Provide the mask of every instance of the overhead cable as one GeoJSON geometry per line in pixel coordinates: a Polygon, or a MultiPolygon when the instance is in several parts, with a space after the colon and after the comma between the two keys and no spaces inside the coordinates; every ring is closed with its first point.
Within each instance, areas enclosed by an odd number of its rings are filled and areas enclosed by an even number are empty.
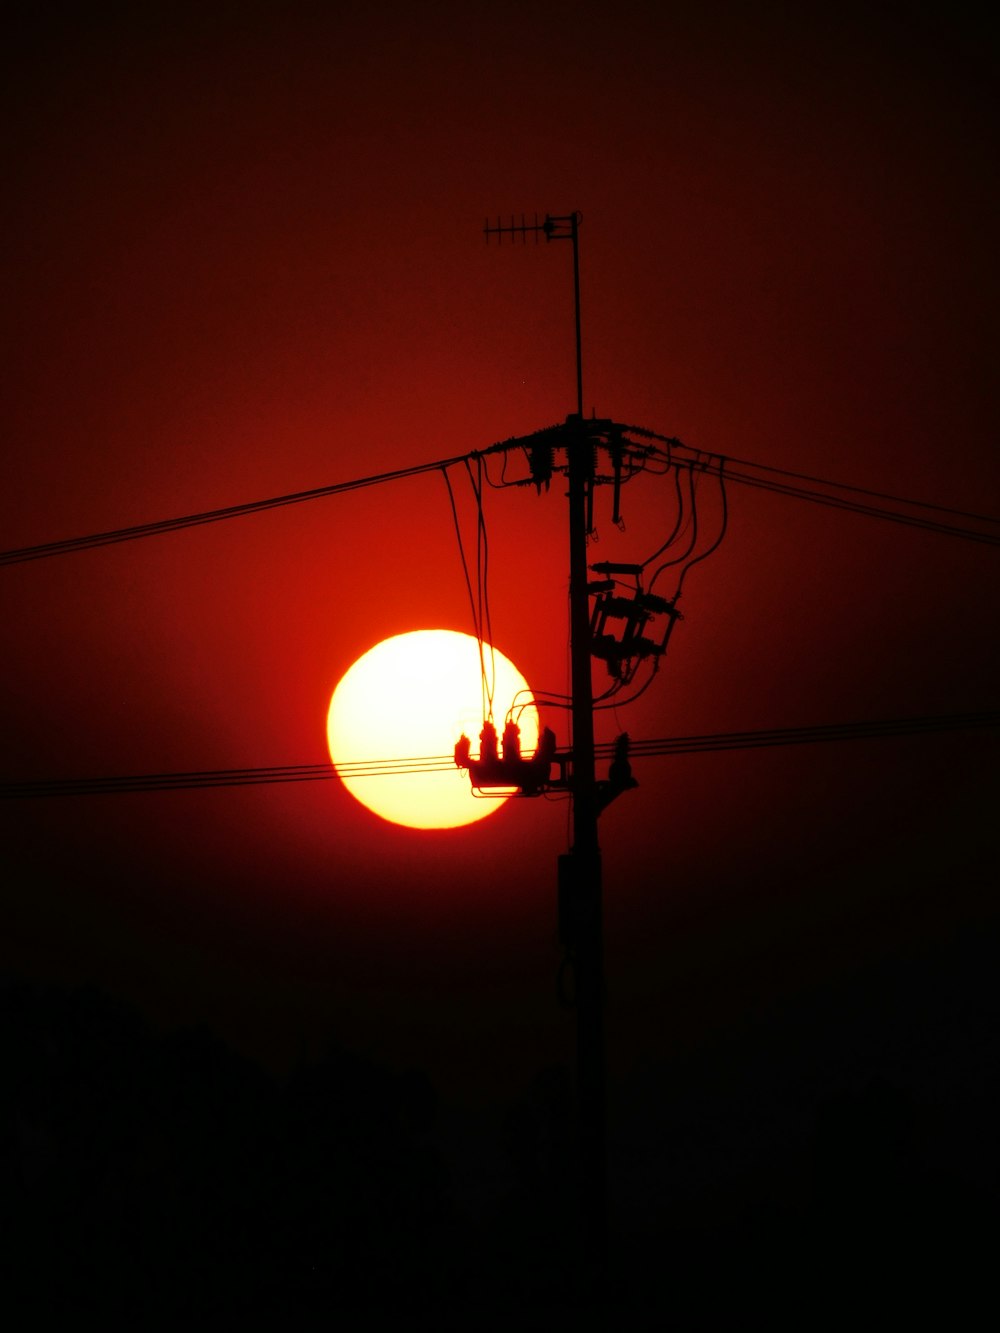
{"type": "MultiPolygon", "coordinates": [[[[834,488],[906,505],[927,509],[986,523],[1000,525],[1000,517],[964,510],[926,501],[920,501],[886,492],[822,478],[816,476],[757,462],[728,454],[725,458],[730,462],[821,486],[834,488]]],[[[639,426],[622,426],[621,429],[645,438],[653,439],[667,445],[666,461],[672,461],[670,451],[676,447],[702,456],[705,451],[697,449],[674,437],[669,437],[639,426]]],[[[715,454],[708,457],[719,459],[721,455],[715,454]]]]}
{"type": "MultiPolygon", "coordinates": [[[[12,565],[145,538],[323,498],[415,476],[520,448],[561,444],[563,427],[557,425],[441,460],[264,499],[47,543],[0,551],[0,565],[12,565]]],[[[728,468],[729,479],[813,502],[990,545],[1000,545],[1000,533],[982,533],[963,526],[898,512],[794,485],[792,481],[806,481],[813,487],[850,492],[900,505],[1000,527],[1000,518],[832,481],[727,455],[728,463],[792,479],[789,483],[751,476],[728,468]]],[[[616,429],[667,445],[667,450],[657,455],[668,467],[675,462],[670,451],[677,448],[720,463],[722,455],[705,454],[675,438],[642,427],[619,425],[616,429]]]]}
{"type": "MultiPolygon", "coordinates": [[[[380,777],[455,771],[453,754],[412,758],[359,761],[335,766],[331,763],[92,778],[10,781],[0,783],[0,800],[93,795],[330,780],[338,775],[345,778],[380,777]]],[[[629,757],[640,758],[812,744],[997,728],[1000,724],[1000,710],[861,721],[803,727],[733,732],[630,742],[629,757]]],[[[614,757],[616,741],[596,745],[597,758],[610,760],[614,757]]]]}
{"type": "Polygon", "coordinates": [[[1000,545],[1000,532],[979,532],[963,524],[948,523],[923,514],[902,512],[879,505],[869,504],[830,492],[844,492],[881,500],[916,511],[923,510],[1000,528],[1000,517],[914,499],[777,467],[730,455],[712,454],[685,444],[680,440],[637,426],[623,426],[624,431],[665,444],[667,450],[659,455],[661,461],[677,466],[673,451],[679,449],[696,455],[695,465],[708,459],[721,464],[725,460],[728,479],[795,498],[868,516],[989,545],[1000,545]],[[771,478],[756,476],[733,469],[732,464],[758,472],[772,474],[771,478]],[[808,487],[795,485],[797,481],[810,483],[808,487]]]}
{"type": "MultiPolygon", "coordinates": [[[[949,524],[915,514],[908,514],[854,501],[844,498],[752,476],[730,468],[727,474],[728,479],[746,485],[822,505],[875,518],[988,545],[1000,546],[1000,533],[979,532],[964,526],[949,524]]],[[[997,522],[983,517],[983,522],[997,522]]],[[[919,502],[907,501],[904,503],[915,504],[919,502]]]]}
{"type": "Polygon", "coordinates": [[[503,443],[450,458],[264,499],[79,537],[0,552],[0,565],[11,565],[139,539],[240,517],[276,508],[289,506],[407,478],[465,463],[474,458],[505,449],[507,445],[503,443]]]}

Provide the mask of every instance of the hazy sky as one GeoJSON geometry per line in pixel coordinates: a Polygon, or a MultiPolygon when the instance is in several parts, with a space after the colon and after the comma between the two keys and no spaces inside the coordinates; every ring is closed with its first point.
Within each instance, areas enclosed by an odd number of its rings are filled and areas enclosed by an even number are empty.
{"type": "MultiPolygon", "coordinates": [[[[580,211],[585,407],[702,449],[978,513],[998,514],[994,49],[966,8],[701,4],[696,7],[613,5],[317,5],[107,6],[70,19],[23,14],[4,44],[2,547],[9,549],[248,501],[453,456],[563,419],[575,404],[569,247],[484,245],[485,215],[580,211]]],[[[378,822],[333,781],[282,786],[4,802],[7,974],[104,986],[164,1022],[201,1020],[279,1066],[329,1033],[379,1059],[422,1066],[456,1096],[505,1095],[544,1063],[571,1057],[572,1023],[555,1002],[555,865],[569,838],[565,803],[519,800],[470,830],[421,834],[378,822]]],[[[79,777],[323,762],[327,701],[340,674],[375,641],[412,628],[472,628],[445,483],[433,473],[292,508],[4,569],[3,779],[79,777]]],[[[987,732],[637,761],[638,786],[603,815],[611,1069],[622,1080],[701,1040],[895,959],[941,977],[937,949],[996,928],[980,865],[995,854],[995,745],[987,732]]],[[[725,543],[690,575],[668,660],[640,702],[598,722],[601,741],[626,728],[636,739],[996,708],[996,549],[732,485],[725,543]]],[[[490,600],[495,640],[537,689],[567,689],[565,502],[559,487],[489,492],[490,600]]],[[[673,523],[672,478],[648,476],[626,489],[620,533],[600,495],[594,559],[644,560],[673,523]]],[[[458,486],[467,542],[475,539],[470,493],[458,486]]]]}

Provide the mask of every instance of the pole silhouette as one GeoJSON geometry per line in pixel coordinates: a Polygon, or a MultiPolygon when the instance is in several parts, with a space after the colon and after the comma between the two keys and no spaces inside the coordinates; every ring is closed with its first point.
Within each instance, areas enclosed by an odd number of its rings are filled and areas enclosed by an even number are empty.
{"type": "Polygon", "coordinates": [[[593,476],[593,449],[579,417],[567,423],[569,464],[570,609],[572,708],[572,845],[568,859],[568,922],[564,922],[564,942],[573,958],[577,1032],[578,1145],[580,1158],[580,1201],[586,1269],[598,1283],[603,1276],[607,1247],[606,1078],[605,1074],[602,873],[599,843],[590,642],[590,624],[586,552],[588,498],[593,476]]]}
{"type": "Polygon", "coordinates": [[[569,853],[560,858],[558,884],[560,939],[573,974],[573,1001],[576,1007],[578,1200],[582,1232],[581,1256],[588,1297],[600,1297],[606,1272],[608,1219],[606,1085],[604,1037],[604,984],[601,861],[597,827],[599,808],[596,776],[591,658],[591,630],[586,543],[592,523],[596,441],[583,416],[582,338],[579,260],[579,211],[564,215],[546,215],[544,220],[485,223],[484,234],[498,240],[545,236],[546,241],[567,240],[572,244],[576,389],[576,410],[558,431],[567,456],[569,517],[572,773],[569,784],[572,806],[572,843],[569,853]]]}
{"type": "Polygon", "coordinates": [[[584,425],[578,229],[581,215],[575,211],[565,219],[547,219],[547,238],[571,240],[573,263],[577,412],[566,422],[569,522],[571,683],[572,695],[572,846],[568,857],[572,956],[574,969],[577,1040],[577,1122],[580,1202],[584,1271],[593,1293],[600,1297],[606,1275],[608,1218],[606,1074],[605,1063],[602,871],[599,841],[591,657],[591,627],[586,544],[591,520],[596,449],[584,425]]]}

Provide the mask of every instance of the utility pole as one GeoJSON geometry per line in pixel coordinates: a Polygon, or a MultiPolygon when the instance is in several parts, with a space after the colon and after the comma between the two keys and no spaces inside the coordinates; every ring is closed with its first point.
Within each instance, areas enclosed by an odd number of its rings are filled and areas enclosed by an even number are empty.
{"type": "MultiPolygon", "coordinates": [[[[513,718],[505,726],[503,759],[499,756],[496,730],[491,720],[484,723],[479,760],[471,759],[471,739],[463,734],[455,748],[455,764],[470,771],[473,790],[483,795],[493,788],[533,797],[554,789],[568,792],[572,802],[572,843],[558,862],[559,937],[565,955],[560,972],[560,996],[575,1006],[577,1031],[576,1134],[579,1156],[580,1294],[596,1306],[602,1304],[608,1290],[609,1209],[605,1048],[602,871],[597,822],[601,813],[618,795],[636,786],[628,760],[629,734],[618,735],[606,781],[596,778],[592,658],[603,661],[613,682],[601,697],[610,698],[632,683],[641,664],[652,665],[645,684],[622,702],[631,702],[650,684],[680,614],[675,607],[686,570],[717,548],[725,531],[725,492],[719,465],[723,510],[722,531],[708,550],[692,557],[698,522],[692,522],[692,543],[682,557],[667,560],[644,587],[646,565],[602,562],[589,566],[599,579],[588,580],[587,541],[594,529],[594,493],[600,484],[613,485],[612,522],[620,524],[620,489],[660,451],[629,437],[651,433],[608,420],[584,419],[579,256],[579,212],[566,215],[485,223],[486,239],[568,241],[572,244],[576,370],[576,410],[562,423],[494,447],[525,450],[531,476],[504,483],[548,488],[554,472],[568,479],[572,738],[569,752],[557,753],[555,732],[544,727],[534,756],[522,758],[513,718]],[[652,587],[663,568],[686,560],[672,600],[653,593],[652,587]],[[597,464],[602,449],[607,456],[611,474],[597,464]],[[567,972],[574,981],[569,995],[562,979],[567,972]],[[565,463],[554,464],[557,449],[565,455],[565,463]],[[663,633],[651,632],[659,619],[663,633]]],[[[655,557],[672,545],[681,525],[684,504],[678,484],[679,522],[655,557]]],[[[694,516],[695,494],[692,482],[689,503],[694,516]]]]}
{"type": "Polygon", "coordinates": [[[572,761],[571,792],[573,840],[569,853],[559,860],[559,909],[561,941],[573,970],[577,1034],[577,1124],[583,1273],[599,1295],[606,1271],[608,1226],[606,1075],[605,1069],[602,874],[599,843],[591,659],[591,631],[586,544],[592,519],[595,445],[583,419],[583,395],[579,252],[580,212],[567,215],[546,215],[544,220],[486,224],[485,236],[521,238],[545,236],[546,241],[569,240],[572,246],[576,372],[576,410],[562,429],[567,458],[569,523],[572,761]]]}
{"type": "Polygon", "coordinates": [[[570,587],[570,637],[572,705],[572,781],[573,841],[566,864],[569,879],[562,891],[568,895],[568,944],[573,954],[577,1032],[577,1070],[581,1205],[585,1270],[600,1293],[606,1270],[608,1217],[606,1074],[605,1063],[602,871],[599,842],[591,665],[591,633],[587,559],[587,542],[592,503],[595,449],[583,423],[582,346],[579,265],[579,213],[575,211],[566,219],[548,219],[547,239],[570,239],[573,261],[577,412],[567,425],[570,587]]]}
{"type": "Polygon", "coordinates": [[[586,555],[588,499],[593,477],[593,449],[580,418],[568,424],[571,672],[572,691],[572,776],[573,844],[563,865],[563,941],[573,961],[577,1026],[578,1120],[581,1178],[581,1212],[585,1229],[584,1241],[587,1269],[599,1283],[605,1269],[607,1242],[607,1174],[602,883],[595,765],[588,584],[586,555]]]}
{"type": "Polygon", "coordinates": [[[599,484],[613,485],[612,521],[620,523],[620,490],[657,450],[628,438],[640,429],[583,415],[583,391],[579,251],[579,212],[566,215],[485,223],[486,239],[568,241],[572,244],[576,370],[576,409],[563,424],[504,442],[502,449],[524,448],[531,476],[508,484],[548,488],[555,471],[568,479],[572,738],[569,753],[558,754],[554,732],[544,727],[534,757],[521,757],[514,725],[509,756],[505,727],[504,756],[499,759],[495,726],[484,723],[480,759],[472,760],[470,739],[463,734],[455,748],[456,765],[469,769],[474,791],[517,788],[527,797],[551,790],[568,791],[572,802],[572,843],[558,862],[559,935],[564,957],[560,970],[559,997],[575,1006],[577,1035],[576,1134],[578,1153],[579,1297],[593,1308],[603,1306],[609,1289],[609,1209],[604,1004],[602,869],[597,825],[600,814],[618,795],[636,786],[628,760],[629,736],[618,736],[606,780],[596,778],[592,658],[602,659],[613,682],[602,697],[608,698],[632,683],[640,663],[650,662],[654,674],[679,614],[673,602],[643,588],[644,565],[603,562],[589,567],[602,578],[588,580],[587,545],[594,528],[594,495],[599,484]],[[659,642],[646,631],[657,617],[665,617],[665,628],[659,642]],[[610,465],[610,475],[597,464],[602,449],[610,465]],[[563,464],[553,463],[557,449],[566,456],[563,464]],[[572,976],[571,993],[563,981],[572,976]]]}

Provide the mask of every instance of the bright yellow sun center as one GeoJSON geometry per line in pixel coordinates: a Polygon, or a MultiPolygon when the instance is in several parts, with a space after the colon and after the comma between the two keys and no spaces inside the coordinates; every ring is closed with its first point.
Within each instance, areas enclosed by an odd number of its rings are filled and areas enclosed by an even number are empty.
{"type": "Polygon", "coordinates": [[[494,720],[501,734],[508,709],[513,707],[521,732],[521,753],[530,757],[538,743],[538,715],[525,679],[509,659],[485,643],[481,663],[479,643],[473,636],[445,630],[421,630],[386,639],[360,657],[343,676],[332,696],[326,724],[331,758],[344,784],[356,799],[385,820],[414,828],[450,828],[472,823],[496,811],[507,797],[474,797],[468,773],[455,767],[452,758],[455,743],[463,732],[471,738],[473,757],[477,756],[483,720],[483,675],[492,691],[494,720]]]}

